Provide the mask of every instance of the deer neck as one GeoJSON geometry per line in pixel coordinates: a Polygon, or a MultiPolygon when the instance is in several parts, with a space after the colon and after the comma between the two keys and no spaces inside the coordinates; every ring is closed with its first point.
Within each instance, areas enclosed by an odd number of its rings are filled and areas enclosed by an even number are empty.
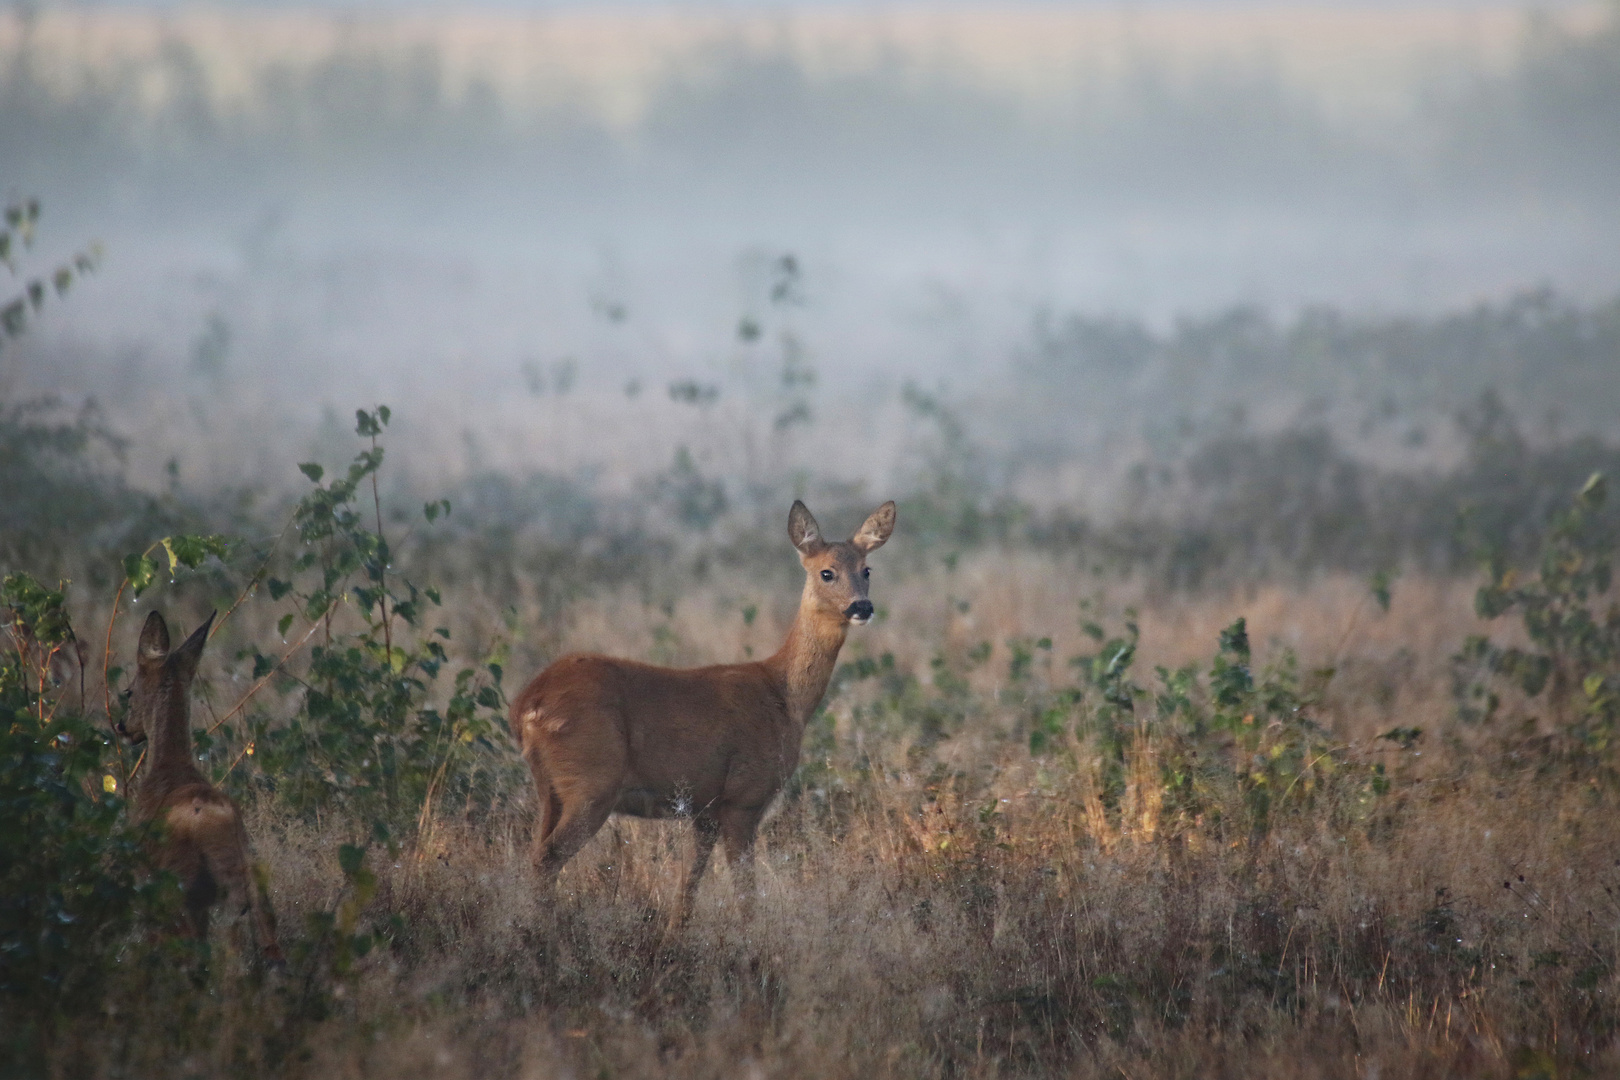
{"type": "Polygon", "coordinates": [[[144,769],[145,775],[139,785],[137,800],[141,805],[149,807],[180,785],[203,779],[193,759],[189,712],[183,697],[177,705],[161,710],[148,736],[148,761],[144,769]]]}
{"type": "Polygon", "coordinates": [[[835,667],[838,655],[847,635],[847,624],[841,616],[820,611],[812,599],[808,583],[798,613],[780,650],[766,662],[773,670],[782,684],[790,718],[800,728],[806,723],[823,698],[835,667]]]}

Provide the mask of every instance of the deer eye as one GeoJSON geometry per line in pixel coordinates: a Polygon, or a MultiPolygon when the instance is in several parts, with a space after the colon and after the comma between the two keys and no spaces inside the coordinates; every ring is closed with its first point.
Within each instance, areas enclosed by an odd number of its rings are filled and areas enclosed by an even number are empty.
{"type": "Polygon", "coordinates": [[[869,579],[870,575],[870,567],[863,567],[862,572],[862,576],[869,579]]]}
{"type": "Polygon", "coordinates": [[[820,576],[823,581],[831,582],[835,577],[835,573],[829,569],[824,569],[820,572],[820,576]]]}

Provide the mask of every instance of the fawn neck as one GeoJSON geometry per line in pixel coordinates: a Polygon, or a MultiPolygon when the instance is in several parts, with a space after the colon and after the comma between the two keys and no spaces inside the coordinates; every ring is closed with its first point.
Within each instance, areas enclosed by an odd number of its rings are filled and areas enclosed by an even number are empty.
{"type": "Polygon", "coordinates": [[[149,759],[143,769],[145,775],[139,786],[138,798],[143,804],[161,798],[176,786],[202,779],[193,759],[189,709],[184,688],[172,686],[165,688],[167,695],[160,708],[154,710],[148,735],[147,755],[149,759]]]}
{"type": "Polygon", "coordinates": [[[807,583],[797,615],[781,648],[764,663],[782,680],[790,719],[801,728],[821,701],[832,676],[838,655],[847,633],[847,623],[841,614],[822,611],[813,599],[811,586],[807,583]]]}

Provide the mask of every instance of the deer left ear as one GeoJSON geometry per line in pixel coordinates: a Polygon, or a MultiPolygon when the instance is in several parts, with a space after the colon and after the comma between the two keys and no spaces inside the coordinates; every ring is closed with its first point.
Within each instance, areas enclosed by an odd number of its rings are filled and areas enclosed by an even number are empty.
{"type": "Polygon", "coordinates": [[[889,500],[872,513],[850,541],[852,545],[863,552],[868,553],[882,546],[890,538],[896,521],[896,504],[889,500]]]}
{"type": "Polygon", "coordinates": [[[161,663],[167,656],[170,648],[170,637],[166,623],[159,611],[153,610],[145,621],[139,640],[137,654],[140,663],[145,664],[161,663]]]}

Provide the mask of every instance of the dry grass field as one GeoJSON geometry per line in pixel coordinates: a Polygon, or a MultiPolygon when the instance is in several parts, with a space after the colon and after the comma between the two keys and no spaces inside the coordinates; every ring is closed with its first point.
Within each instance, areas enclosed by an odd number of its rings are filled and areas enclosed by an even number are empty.
{"type": "MultiPolygon", "coordinates": [[[[1131,580],[1106,580],[1056,558],[986,551],[951,564],[914,565],[873,583],[881,617],[846,648],[845,660],[894,655],[893,673],[921,675],[907,691],[878,678],[843,682],[807,738],[804,771],[762,833],[758,911],[744,921],[724,870],[706,880],[691,924],[671,926],[691,839],[687,824],[614,819],[565,870],[557,896],[539,895],[527,862],[527,791],[472,817],[447,809],[433,828],[374,865],[376,889],[355,916],[378,940],[367,954],[338,962],[309,917],[338,910],[356,893],[338,862],[350,822],[293,817],[263,802],[250,821],[293,963],[285,974],[254,973],[223,952],[203,974],[182,965],[126,974],[139,991],[69,1025],[54,1042],[48,1070],[56,1076],[257,1075],[445,1077],[1598,1076],[1620,1067],[1614,1040],[1620,846],[1613,779],[1526,736],[1463,731],[1452,717],[1448,660],[1478,623],[1466,581],[1402,580],[1384,613],[1360,581],[1340,576],[1212,593],[1166,595],[1131,580]],[[1139,671],[1210,661],[1221,628],[1246,615],[1258,674],[1292,650],[1303,672],[1327,668],[1309,707],[1338,771],[1308,768],[1273,802],[1268,828],[1241,828],[1238,795],[1215,782],[1194,814],[1163,768],[1186,742],[1144,708],[1116,761],[1085,725],[1097,699],[1076,705],[1079,726],[1036,755],[1029,748],[1030,701],[1068,677],[1061,658],[1096,647],[1079,629],[1084,617],[1117,627],[1131,609],[1141,629],[1139,671]],[[956,710],[933,731],[880,701],[909,694],[956,710]],[[1017,671],[1016,643],[1047,635],[1054,662],[1017,671]],[[1398,726],[1424,729],[1409,745],[1376,736],[1398,726]]],[[[786,594],[745,621],[742,597],[709,585],[665,605],[615,593],[575,605],[550,639],[518,636],[510,668],[521,679],[539,654],[580,647],[689,664],[770,650],[791,616],[786,594]]],[[[446,597],[459,636],[499,619],[488,601],[446,597]]],[[[229,652],[220,648],[198,681],[230,682],[229,652]]]]}

